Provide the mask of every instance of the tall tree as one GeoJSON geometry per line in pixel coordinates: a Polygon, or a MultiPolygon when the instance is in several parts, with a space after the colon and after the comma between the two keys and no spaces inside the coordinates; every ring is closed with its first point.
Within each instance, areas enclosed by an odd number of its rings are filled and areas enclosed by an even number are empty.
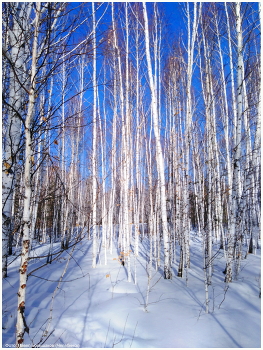
{"type": "Polygon", "coordinates": [[[30,212],[31,186],[31,175],[32,153],[32,137],[30,128],[33,116],[36,93],[36,76],[37,66],[38,50],[39,30],[41,10],[41,3],[37,3],[35,12],[33,44],[32,49],[32,56],[31,71],[29,95],[29,99],[26,119],[25,122],[25,157],[24,180],[24,185],[25,189],[23,207],[24,205],[23,214],[23,234],[20,269],[20,277],[18,295],[17,326],[16,324],[16,343],[18,347],[22,344],[24,340],[23,338],[25,332],[29,333],[29,330],[25,320],[25,313],[24,315],[25,305],[26,288],[27,278],[27,271],[29,254],[30,242],[30,212]]]}
{"type": "Polygon", "coordinates": [[[164,161],[162,148],[160,138],[160,133],[158,112],[158,108],[157,99],[152,68],[152,65],[150,53],[150,46],[149,31],[148,16],[145,2],[143,2],[144,27],[145,39],[145,44],[147,64],[148,72],[149,83],[151,92],[151,104],[153,120],[153,126],[156,144],[156,158],[158,173],[158,183],[160,194],[161,217],[162,221],[162,225],[164,248],[164,277],[167,279],[171,279],[172,275],[171,270],[171,266],[169,246],[169,234],[167,220],[166,199],[166,195],[164,165],[164,161]]]}

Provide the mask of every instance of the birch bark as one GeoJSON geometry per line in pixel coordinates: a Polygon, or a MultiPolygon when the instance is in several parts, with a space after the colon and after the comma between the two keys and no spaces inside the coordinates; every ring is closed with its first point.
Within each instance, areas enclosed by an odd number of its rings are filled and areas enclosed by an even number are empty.
{"type": "Polygon", "coordinates": [[[32,151],[31,122],[33,117],[35,98],[36,77],[37,61],[37,53],[38,37],[41,3],[36,3],[36,12],[34,24],[34,33],[32,53],[31,74],[30,81],[31,85],[29,93],[29,98],[27,114],[25,122],[25,157],[24,180],[25,191],[24,195],[23,226],[23,235],[21,257],[21,262],[19,272],[20,279],[19,283],[18,298],[17,321],[16,328],[16,346],[19,347],[23,344],[24,339],[23,339],[25,332],[29,333],[29,329],[26,323],[24,311],[25,311],[26,288],[27,278],[27,273],[29,253],[30,233],[30,225],[31,221],[30,216],[31,183],[31,161],[32,151]]]}
{"type": "Polygon", "coordinates": [[[97,147],[97,90],[96,83],[97,85],[96,68],[97,64],[96,59],[96,20],[95,5],[92,1],[92,10],[93,32],[92,48],[93,52],[93,128],[92,151],[92,229],[93,237],[92,264],[93,269],[96,267],[97,249],[97,167],[96,163],[97,147]]]}
{"type": "Polygon", "coordinates": [[[12,29],[10,28],[8,32],[9,43],[11,48],[10,59],[9,57],[12,66],[10,70],[9,81],[8,118],[6,128],[4,149],[3,156],[2,187],[2,274],[3,278],[7,276],[7,266],[8,246],[9,236],[11,233],[13,192],[15,181],[15,169],[17,160],[17,156],[21,133],[21,120],[23,97],[23,90],[20,85],[20,84],[24,83],[25,77],[23,71],[23,67],[26,59],[24,34],[27,30],[26,15],[30,10],[31,6],[25,3],[21,3],[17,8],[17,13],[13,14],[14,21],[12,29]]]}
{"type": "Polygon", "coordinates": [[[167,221],[166,198],[165,180],[164,165],[164,161],[161,143],[160,138],[160,130],[158,116],[158,111],[157,98],[155,88],[150,51],[149,27],[148,22],[148,18],[146,6],[146,2],[143,2],[144,27],[145,39],[145,44],[147,64],[149,81],[151,93],[151,104],[153,119],[153,124],[154,132],[156,143],[156,158],[158,173],[158,183],[160,194],[160,201],[162,224],[163,233],[164,253],[164,279],[171,279],[172,275],[171,268],[170,255],[169,248],[170,244],[169,239],[170,239],[168,229],[167,221]]]}
{"type": "Polygon", "coordinates": [[[185,152],[185,170],[184,174],[185,178],[185,184],[183,188],[183,235],[186,257],[185,255],[186,263],[186,268],[190,268],[190,250],[189,245],[190,233],[189,210],[189,170],[191,137],[192,115],[192,94],[191,90],[192,86],[193,66],[194,52],[196,38],[197,34],[198,22],[200,17],[201,9],[201,4],[200,2],[199,13],[197,13],[197,3],[194,3],[194,15],[193,19],[192,30],[191,29],[191,20],[189,3],[187,3],[187,12],[188,34],[187,61],[187,76],[186,99],[186,110],[185,133],[185,140],[184,144],[185,152]]]}
{"type": "Polygon", "coordinates": [[[124,180],[123,178],[124,184],[124,214],[125,236],[126,243],[125,246],[125,253],[127,260],[128,282],[131,282],[131,274],[130,249],[130,233],[129,210],[129,189],[130,167],[130,154],[131,144],[130,139],[131,135],[130,130],[130,121],[129,98],[129,32],[128,9],[128,4],[126,1],[125,10],[126,34],[126,41],[125,68],[126,66],[125,73],[125,78],[126,82],[125,87],[125,122],[124,129],[125,127],[125,133],[124,138],[125,136],[124,151],[124,180]]]}
{"type": "Polygon", "coordinates": [[[240,164],[241,156],[242,121],[243,111],[243,78],[242,80],[243,74],[242,75],[243,67],[243,59],[242,54],[243,50],[242,33],[242,29],[241,22],[242,22],[240,10],[241,8],[241,3],[239,2],[235,4],[236,12],[236,20],[237,42],[238,59],[237,66],[237,113],[236,136],[235,145],[233,159],[234,162],[233,167],[233,188],[231,201],[232,203],[230,215],[230,227],[228,245],[228,249],[226,269],[226,275],[225,280],[227,283],[232,282],[232,266],[234,255],[234,250],[236,238],[236,228],[238,212],[237,210],[240,199],[240,184],[241,162],[240,164]]]}

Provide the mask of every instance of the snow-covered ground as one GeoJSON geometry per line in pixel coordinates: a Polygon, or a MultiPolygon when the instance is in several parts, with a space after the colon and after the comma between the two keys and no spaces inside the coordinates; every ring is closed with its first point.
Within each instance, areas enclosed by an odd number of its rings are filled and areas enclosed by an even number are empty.
{"type": "MultiPolygon", "coordinates": [[[[107,347],[134,348],[183,348],[187,347],[204,348],[261,347],[261,331],[260,318],[261,314],[260,283],[260,249],[256,255],[250,255],[241,262],[241,270],[237,280],[230,284],[227,290],[224,281],[225,260],[221,251],[214,262],[214,270],[210,295],[209,314],[205,313],[205,301],[203,263],[201,238],[193,235],[191,241],[191,268],[189,269],[187,286],[185,277],[177,278],[178,263],[173,265],[173,280],[163,280],[161,269],[157,272],[153,269],[152,278],[150,282],[149,304],[145,310],[146,295],[148,282],[146,266],[148,243],[147,237],[140,244],[140,255],[136,263],[137,285],[134,284],[134,258],[131,254],[133,282],[128,283],[126,267],[119,264],[117,246],[113,249],[113,254],[107,253],[107,265],[104,264],[104,253],[101,252],[96,270],[91,268],[92,258],[92,243],[86,239],[76,246],[69,263],[62,282],[57,289],[58,281],[66,266],[71,250],[66,251],[56,260],[35,272],[28,278],[25,318],[30,329],[29,335],[25,335],[25,343],[29,348],[37,344],[42,347],[83,347],[102,348],[107,347]]],[[[11,347],[15,342],[15,329],[17,300],[19,257],[9,267],[8,277],[3,282],[3,347],[11,347]]],[[[34,255],[46,255],[50,246],[44,245],[35,248],[34,255]]],[[[31,259],[29,273],[42,263],[38,259],[31,259]]],[[[53,248],[58,250],[58,242],[53,248]]]]}

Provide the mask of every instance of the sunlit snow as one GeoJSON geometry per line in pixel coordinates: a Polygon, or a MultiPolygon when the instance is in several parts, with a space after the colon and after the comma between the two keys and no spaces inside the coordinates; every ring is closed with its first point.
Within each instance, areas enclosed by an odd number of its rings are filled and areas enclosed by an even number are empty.
{"type": "MultiPolygon", "coordinates": [[[[122,266],[117,259],[119,252],[115,241],[112,255],[107,251],[107,266],[104,259],[104,249],[101,245],[97,268],[92,269],[92,242],[85,238],[76,246],[60,287],[56,290],[59,279],[71,254],[71,249],[65,252],[56,260],[35,272],[28,278],[25,316],[30,331],[23,341],[29,347],[88,347],[99,348],[110,347],[127,348],[131,347],[148,348],[183,348],[188,347],[201,348],[260,347],[260,249],[256,250],[256,255],[251,254],[241,261],[241,270],[237,279],[226,287],[223,272],[225,265],[223,251],[219,251],[214,262],[212,284],[209,288],[210,301],[209,306],[209,314],[205,313],[204,273],[202,267],[203,256],[201,248],[202,237],[193,234],[191,238],[191,267],[188,272],[188,280],[186,286],[186,274],[181,278],[177,277],[178,259],[173,265],[173,280],[164,280],[162,276],[162,267],[156,272],[153,264],[150,286],[149,305],[145,306],[148,279],[149,243],[148,238],[141,239],[137,261],[131,251],[132,282],[128,283],[126,266],[122,266]],[[53,312],[50,313],[52,297],[54,297],[53,312]],[[137,284],[133,284],[136,266],[137,284]]],[[[11,347],[15,342],[15,331],[19,259],[18,257],[9,267],[8,277],[3,282],[3,347],[11,347]]],[[[35,246],[31,256],[46,255],[50,245],[35,246]]],[[[30,261],[29,273],[45,262],[46,258],[36,259],[30,261]]],[[[54,245],[54,251],[59,249],[60,243],[54,245]]],[[[215,243],[214,252],[218,252],[218,247],[215,243]]]]}

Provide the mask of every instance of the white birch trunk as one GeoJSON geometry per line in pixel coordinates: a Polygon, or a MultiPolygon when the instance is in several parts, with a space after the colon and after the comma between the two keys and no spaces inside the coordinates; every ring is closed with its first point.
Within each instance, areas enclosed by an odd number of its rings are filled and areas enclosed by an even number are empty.
{"type": "Polygon", "coordinates": [[[19,282],[18,299],[17,319],[16,330],[16,346],[19,347],[23,344],[25,332],[29,333],[28,327],[26,324],[24,310],[25,312],[26,288],[29,252],[30,234],[30,225],[31,221],[30,214],[31,186],[31,160],[32,152],[31,123],[33,116],[35,100],[36,73],[37,63],[37,53],[38,35],[41,3],[36,3],[36,14],[34,24],[35,29],[34,32],[31,69],[31,79],[30,77],[31,86],[29,96],[28,109],[25,124],[25,159],[24,180],[25,190],[24,195],[23,226],[23,235],[21,257],[21,262],[19,272],[20,278],[19,282]]]}
{"type": "Polygon", "coordinates": [[[23,31],[26,31],[25,14],[30,6],[25,3],[21,5],[20,10],[17,10],[18,14],[13,16],[14,22],[12,30],[10,28],[8,33],[9,39],[9,43],[11,48],[10,59],[13,65],[10,69],[9,81],[8,118],[6,128],[6,141],[4,146],[3,159],[3,169],[5,169],[2,173],[2,274],[3,278],[7,276],[7,266],[8,246],[9,236],[11,233],[13,192],[15,180],[15,168],[17,159],[17,153],[20,141],[21,131],[21,115],[20,117],[23,99],[23,91],[19,83],[24,81],[24,73],[20,73],[23,67],[25,59],[25,49],[23,45],[24,35],[23,31]]]}
{"type": "Polygon", "coordinates": [[[114,14],[114,10],[112,5],[112,17],[114,36],[113,71],[114,76],[113,81],[113,93],[114,103],[113,112],[112,135],[112,147],[111,170],[111,192],[109,212],[110,237],[110,251],[112,255],[112,241],[114,233],[114,223],[113,225],[114,218],[115,206],[116,176],[116,149],[117,151],[116,142],[116,133],[117,111],[117,79],[116,62],[115,47],[117,46],[116,39],[115,29],[114,14]]]}
{"type": "Polygon", "coordinates": [[[129,188],[130,166],[130,154],[131,144],[130,140],[131,136],[130,129],[130,121],[129,98],[129,33],[128,10],[128,3],[126,3],[125,8],[126,35],[126,52],[125,57],[126,65],[125,78],[126,82],[125,87],[125,93],[126,97],[125,104],[125,134],[124,152],[125,156],[124,165],[124,216],[125,224],[126,248],[125,255],[127,259],[128,282],[131,282],[131,272],[130,249],[130,233],[129,210],[129,188]]]}
{"type": "MultiPolygon", "coordinates": [[[[129,250],[129,229],[128,196],[128,192],[129,178],[128,180],[129,170],[128,172],[129,167],[127,137],[129,121],[129,116],[128,97],[126,94],[126,102],[125,109],[126,115],[125,117],[124,110],[124,97],[123,80],[121,64],[121,59],[119,46],[117,40],[114,13],[114,3],[112,3],[112,20],[113,24],[114,46],[117,52],[118,68],[119,78],[120,96],[120,109],[122,128],[122,152],[121,159],[122,163],[121,172],[121,200],[119,230],[119,239],[121,242],[124,253],[127,254],[129,250]]],[[[126,42],[126,80],[128,75],[128,50],[127,52],[128,39],[126,42]]],[[[128,81],[126,81],[126,93],[128,95],[128,86],[127,88],[128,81]]],[[[126,31],[127,33],[127,21],[127,14],[126,17],[126,31]]],[[[132,276],[128,275],[129,282],[132,276]]],[[[127,6],[126,9],[127,12],[127,6]]]]}
{"type": "Polygon", "coordinates": [[[236,132],[237,114],[236,99],[236,95],[235,90],[236,90],[235,86],[234,71],[233,63],[232,46],[232,42],[231,35],[229,18],[227,6],[227,4],[225,1],[225,8],[227,23],[228,44],[229,50],[229,61],[230,65],[231,83],[232,105],[233,111],[233,137],[235,141],[236,139],[236,132]]]}
{"type": "Polygon", "coordinates": [[[153,118],[153,124],[154,132],[156,143],[156,160],[157,164],[158,172],[160,195],[160,199],[161,213],[163,234],[164,252],[164,279],[171,279],[172,275],[169,249],[170,241],[167,222],[166,197],[165,181],[164,166],[164,162],[161,143],[160,138],[160,130],[158,120],[158,113],[157,98],[155,88],[154,79],[152,71],[152,66],[150,52],[149,28],[147,11],[145,2],[143,2],[143,11],[144,19],[145,27],[144,25],[145,41],[146,54],[148,73],[149,81],[151,93],[151,103],[153,118]]]}
{"type": "MultiPolygon", "coordinates": [[[[66,162],[65,157],[65,97],[66,81],[65,66],[65,62],[63,62],[62,65],[62,107],[61,105],[62,111],[62,138],[61,143],[62,141],[61,150],[61,173],[62,171],[61,177],[62,183],[66,184],[66,175],[65,166],[66,162]]],[[[65,234],[64,227],[66,219],[65,216],[65,206],[67,205],[66,200],[66,196],[64,192],[63,195],[61,202],[61,221],[60,226],[62,231],[61,234],[61,245],[63,249],[64,247],[64,240],[65,234]]]]}
{"type": "Polygon", "coordinates": [[[241,166],[240,159],[241,161],[241,147],[243,106],[243,76],[242,71],[243,59],[242,55],[243,47],[242,36],[241,15],[240,13],[241,3],[235,3],[236,13],[236,19],[237,41],[238,60],[237,65],[237,83],[238,87],[237,92],[237,113],[236,136],[235,145],[233,159],[234,162],[233,167],[233,180],[232,203],[230,217],[230,226],[228,248],[226,271],[226,276],[225,281],[228,283],[232,282],[232,266],[234,255],[234,251],[236,236],[237,213],[238,206],[240,199],[239,193],[241,166]]]}
{"type": "Polygon", "coordinates": [[[187,10],[188,32],[188,38],[187,61],[187,77],[186,100],[186,111],[185,134],[185,145],[184,143],[185,151],[185,184],[183,190],[183,231],[185,250],[186,269],[190,267],[190,249],[189,245],[190,233],[189,201],[189,169],[191,137],[192,115],[192,99],[191,92],[192,82],[193,68],[194,50],[197,32],[198,24],[199,19],[201,10],[201,4],[200,2],[199,12],[197,16],[197,3],[194,3],[194,15],[192,27],[192,32],[191,29],[191,20],[190,16],[189,3],[187,3],[187,10]]]}
{"type": "Polygon", "coordinates": [[[136,147],[135,152],[135,162],[136,182],[136,186],[134,195],[135,197],[135,243],[134,252],[136,257],[138,257],[139,225],[139,211],[140,207],[139,204],[139,200],[140,190],[139,192],[140,184],[140,176],[141,172],[139,166],[139,158],[140,154],[139,143],[139,139],[141,132],[140,133],[141,128],[139,118],[139,92],[140,94],[139,87],[139,24],[137,20],[136,23],[136,77],[136,139],[135,143],[136,147]]]}
{"type": "MultiPolygon", "coordinates": [[[[107,134],[103,135],[103,131],[101,117],[99,109],[98,110],[98,120],[100,132],[100,138],[101,160],[101,164],[102,182],[101,203],[102,208],[101,209],[102,234],[102,246],[104,249],[104,262],[106,266],[107,264],[107,256],[106,251],[107,253],[106,245],[107,247],[106,230],[106,200],[105,179],[105,163],[104,144],[103,140],[106,140],[106,135],[107,134]]],[[[105,87],[104,89],[104,93],[103,110],[104,118],[106,118],[105,99],[105,87]]],[[[99,99],[98,91],[97,90],[98,101],[98,105],[100,104],[99,99]]],[[[105,66],[104,68],[104,73],[105,71],[105,66]]],[[[104,83],[105,85],[105,81],[104,79],[104,83]]]]}
{"type": "Polygon", "coordinates": [[[95,5],[92,1],[92,10],[93,32],[92,48],[93,52],[93,128],[92,151],[92,229],[93,237],[92,264],[93,269],[96,267],[97,249],[97,189],[97,167],[96,163],[97,145],[97,89],[96,85],[97,83],[96,74],[97,76],[96,69],[96,20],[95,5]]]}

